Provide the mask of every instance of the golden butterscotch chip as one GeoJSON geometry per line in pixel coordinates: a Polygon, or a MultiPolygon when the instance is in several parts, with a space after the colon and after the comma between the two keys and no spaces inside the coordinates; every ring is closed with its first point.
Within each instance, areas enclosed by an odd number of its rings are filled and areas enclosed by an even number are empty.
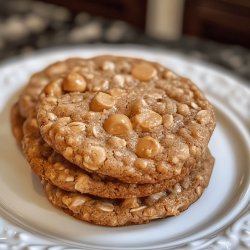
{"type": "Polygon", "coordinates": [[[114,98],[110,95],[103,92],[100,92],[95,95],[90,104],[90,109],[93,111],[100,112],[104,110],[104,109],[108,109],[112,108],[115,103],[115,102],[114,98]]]}
{"type": "Polygon", "coordinates": [[[84,92],[86,88],[86,84],[87,86],[85,79],[79,74],[75,72],[70,72],[64,79],[62,85],[64,91],[71,92],[84,92]]]}
{"type": "Polygon", "coordinates": [[[130,106],[131,104],[131,113],[134,115],[142,112],[143,109],[147,107],[147,104],[145,100],[140,98],[137,99],[132,102],[131,102],[130,106]]]}
{"type": "Polygon", "coordinates": [[[126,134],[132,131],[132,125],[129,118],[126,115],[122,114],[113,114],[109,116],[107,120],[105,120],[104,124],[104,128],[109,134],[116,135],[126,134]]]}
{"type": "Polygon", "coordinates": [[[150,136],[146,136],[144,137],[139,139],[137,144],[136,147],[136,153],[139,157],[146,158],[152,158],[154,157],[160,152],[161,146],[159,142],[150,136]]]}
{"type": "Polygon", "coordinates": [[[60,85],[62,81],[62,79],[60,78],[55,80],[54,80],[49,83],[44,89],[44,93],[47,95],[52,96],[58,96],[62,94],[62,90],[60,85]]]}
{"type": "Polygon", "coordinates": [[[155,127],[156,127],[162,124],[162,116],[155,112],[151,110],[145,110],[143,113],[137,114],[134,118],[135,125],[139,125],[142,129],[144,131],[149,131],[155,127]]]}
{"type": "Polygon", "coordinates": [[[155,76],[156,72],[155,68],[151,65],[152,64],[141,62],[143,63],[136,64],[132,70],[132,75],[136,78],[142,81],[148,81],[155,76]]]}

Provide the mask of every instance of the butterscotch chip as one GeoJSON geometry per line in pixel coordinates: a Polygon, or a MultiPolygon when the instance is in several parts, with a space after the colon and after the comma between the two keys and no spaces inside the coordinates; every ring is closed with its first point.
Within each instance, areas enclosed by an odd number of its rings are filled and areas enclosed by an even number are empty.
{"type": "Polygon", "coordinates": [[[121,114],[113,114],[109,116],[107,120],[106,119],[103,125],[105,130],[110,134],[115,135],[119,135],[126,134],[132,131],[132,125],[129,118],[125,115],[121,114]]]}
{"type": "Polygon", "coordinates": [[[86,80],[86,90],[82,93],[76,92],[66,93],[62,86],[62,95],[52,97],[57,99],[49,102],[50,96],[42,93],[37,108],[37,117],[42,137],[52,148],[61,154],[67,155],[68,160],[84,169],[91,170],[99,174],[110,176],[129,183],[154,183],[169,179],[180,175],[182,171],[193,168],[194,162],[198,162],[206,148],[215,125],[215,117],[212,107],[198,88],[190,80],[165,72],[171,72],[159,64],[138,59],[108,56],[100,56],[91,59],[87,59],[64,74],[66,76],[73,72],[78,74],[85,78],[85,73],[93,75],[86,80]],[[154,156],[143,154],[143,157],[138,157],[136,150],[139,138],[149,136],[153,138],[161,145],[158,153],[154,156]],[[88,159],[84,160],[84,150],[93,146],[103,147],[107,156],[104,162],[96,166],[87,166],[88,159]],[[67,125],[73,122],[79,122],[86,125],[84,131],[75,132],[67,125]],[[152,72],[149,80],[143,80],[134,72],[139,72],[143,76],[145,68],[151,68],[146,72],[152,72]],[[126,141],[120,147],[110,142],[112,135],[126,141]],[[138,158],[146,159],[145,167],[137,162],[138,158]],[[69,117],[70,121],[63,123],[59,122],[62,117],[69,117]],[[66,147],[72,148],[72,154],[64,154],[66,147]],[[203,112],[197,114],[203,110],[208,113],[209,119],[205,120],[203,112]],[[51,120],[49,113],[55,114],[55,120],[51,120]],[[82,162],[77,156],[82,156],[82,162]]]}
{"type": "Polygon", "coordinates": [[[62,92],[61,86],[60,86],[63,80],[64,79],[58,78],[60,79],[56,79],[52,81],[48,84],[46,85],[44,89],[44,93],[47,95],[54,96],[59,96],[63,93],[62,92]]]}
{"type": "Polygon", "coordinates": [[[136,64],[132,70],[132,75],[136,78],[142,81],[146,81],[150,80],[154,75],[155,77],[156,71],[153,65],[150,65],[152,64],[141,62],[143,63],[136,64]]]}
{"type": "Polygon", "coordinates": [[[79,74],[75,72],[70,72],[64,79],[62,85],[63,90],[69,92],[77,92],[77,91],[81,92],[85,91],[86,87],[86,82],[84,78],[79,74]]]}
{"type": "Polygon", "coordinates": [[[130,104],[131,106],[131,114],[134,115],[139,114],[137,113],[142,113],[144,109],[148,106],[145,100],[140,98],[139,98],[135,100],[130,104]]]}
{"type": "Polygon", "coordinates": [[[61,190],[47,182],[44,182],[44,190],[50,202],[57,207],[62,208],[65,212],[78,219],[99,225],[112,226],[122,226],[132,224],[141,224],[150,222],[151,220],[179,215],[183,211],[185,210],[200,197],[209,183],[214,161],[210,155],[206,160],[202,162],[201,167],[190,174],[190,184],[187,188],[182,187],[182,183],[177,183],[174,188],[164,189],[166,190],[141,198],[119,199],[107,200],[95,196],[81,195],[61,190]],[[197,178],[197,176],[202,176],[203,178],[197,178]]]}
{"type": "Polygon", "coordinates": [[[102,111],[105,109],[109,109],[113,107],[115,103],[115,99],[110,95],[102,92],[100,92],[95,95],[90,104],[90,109],[93,111],[101,112],[102,111]]]}
{"type": "Polygon", "coordinates": [[[134,117],[134,121],[135,125],[141,127],[143,131],[149,131],[154,128],[160,125],[161,125],[162,121],[162,116],[155,112],[150,110],[146,110],[142,113],[138,114],[134,117]]]}
{"type": "Polygon", "coordinates": [[[139,157],[146,158],[152,158],[156,156],[160,151],[161,147],[158,141],[153,138],[149,136],[145,136],[147,137],[140,138],[138,141],[136,148],[136,153],[139,157]]]}

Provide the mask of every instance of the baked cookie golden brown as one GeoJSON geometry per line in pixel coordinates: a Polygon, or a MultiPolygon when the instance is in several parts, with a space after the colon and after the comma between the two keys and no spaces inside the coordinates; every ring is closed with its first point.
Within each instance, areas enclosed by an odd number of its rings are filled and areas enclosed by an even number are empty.
{"type": "Polygon", "coordinates": [[[108,226],[122,226],[132,224],[141,224],[150,222],[152,220],[163,218],[170,216],[176,216],[186,209],[200,197],[207,186],[209,182],[214,162],[213,157],[209,154],[207,154],[207,158],[202,162],[200,169],[194,171],[180,183],[176,184],[174,189],[168,189],[162,192],[154,194],[150,196],[142,198],[118,199],[102,199],[97,197],[64,191],[54,186],[47,182],[43,183],[45,192],[50,202],[55,206],[63,210],[63,211],[80,220],[86,221],[94,224],[108,226]]]}
{"type": "Polygon", "coordinates": [[[209,182],[214,162],[207,146],[215,126],[215,115],[211,105],[200,90],[191,81],[176,74],[159,64],[141,59],[106,55],[87,59],[72,58],[52,64],[43,70],[33,75],[11,110],[11,122],[12,130],[18,144],[22,146],[26,157],[32,169],[42,180],[46,195],[52,204],[78,219],[99,225],[116,226],[147,223],[152,220],[177,215],[186,209],[199,198],[209,182]]]}
{"type": "MultiPolygon", "coordinates": [[[[153,184],[128,184],[107,176],[101,176],[97,174],[88,172],[69,162],[61,155],[57,153],[51,148],[48,145],[42,138],[35,118],[31,117],[26,120],[23,127],[24,133],[23,145],[24,153],[31,167],[35,173],[52,184],[67,191],[85,193],[108,198],[126,198],[148,196],[148,195],[162,191],[174,186],[177,183],[185,178],[190,173],[184,171],[175,178],[157,183],[153,184]]],[[[195,169],[200,167],[202,159],[196,164],[195,169]]],[[[187,170],[190,168],[183,168],[183,170],[187,170]]],[[[202,158],[207,157],[206,155],[202,158]]]]}
{"type": "Polygon", "coordinates": [[[42,136],[49,145],[68,160],[88,171],[93,171],[99,174],[107,175],[129,183],[153,183],[172,178],[180,174],[183,167],[187,168],[193,166],[206,150],[211,135],[215,126],[215,119],[213,108],[198,88],[189,80],[176,75],[161,65],[140,59],[108,56],[100,56],[92,59],[91,67],[87,66],[72,72],[54,81],[56,87],[51,87],[53,95],[47,94],[38,102],[37,117],[42,136]],[[58,95],[54,93],[54,89],[61,90],[58,95]],[[82,85],[81,90],[78,85],[82,85]]]}

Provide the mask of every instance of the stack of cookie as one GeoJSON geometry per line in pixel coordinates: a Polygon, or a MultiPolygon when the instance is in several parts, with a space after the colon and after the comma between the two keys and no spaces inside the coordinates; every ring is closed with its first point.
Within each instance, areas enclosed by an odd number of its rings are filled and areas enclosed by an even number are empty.
{"type": "Polygon", "coordinates": [[[179,76],[159,64],[139,59],[110,56],[99,56],[91,59],[73,58],[50,65],[42,71],[33,75],[11,111],[12,129],[18,143],[22,145],[24,153],[33,171],[41,178],[46,195],[52,204],[78,219],[100,225],[117,226],[146,223],[152,220],[176,215],[185,210],[200,197],[209,182],[214,160],[209,151],[207,146],[215,126],[215,117],[212,106],[197,87],[189,80],[179,76]]]}

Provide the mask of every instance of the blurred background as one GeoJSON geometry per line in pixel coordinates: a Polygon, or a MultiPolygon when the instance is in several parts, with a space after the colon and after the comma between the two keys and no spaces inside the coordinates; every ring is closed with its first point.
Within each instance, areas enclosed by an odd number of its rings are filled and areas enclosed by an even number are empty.
{"type": "Polygon", "coordinates": [[[146,45],[153,47],[162,47],[186,54],[190,56],[214,63],[232,71],[244,78],[250,80],[250,0],[244,0],[38,0],[0,0],[0,62],[17,55],[33,53],[38,49],[68,45],[92,43],[132,43],[146,45]]]}

